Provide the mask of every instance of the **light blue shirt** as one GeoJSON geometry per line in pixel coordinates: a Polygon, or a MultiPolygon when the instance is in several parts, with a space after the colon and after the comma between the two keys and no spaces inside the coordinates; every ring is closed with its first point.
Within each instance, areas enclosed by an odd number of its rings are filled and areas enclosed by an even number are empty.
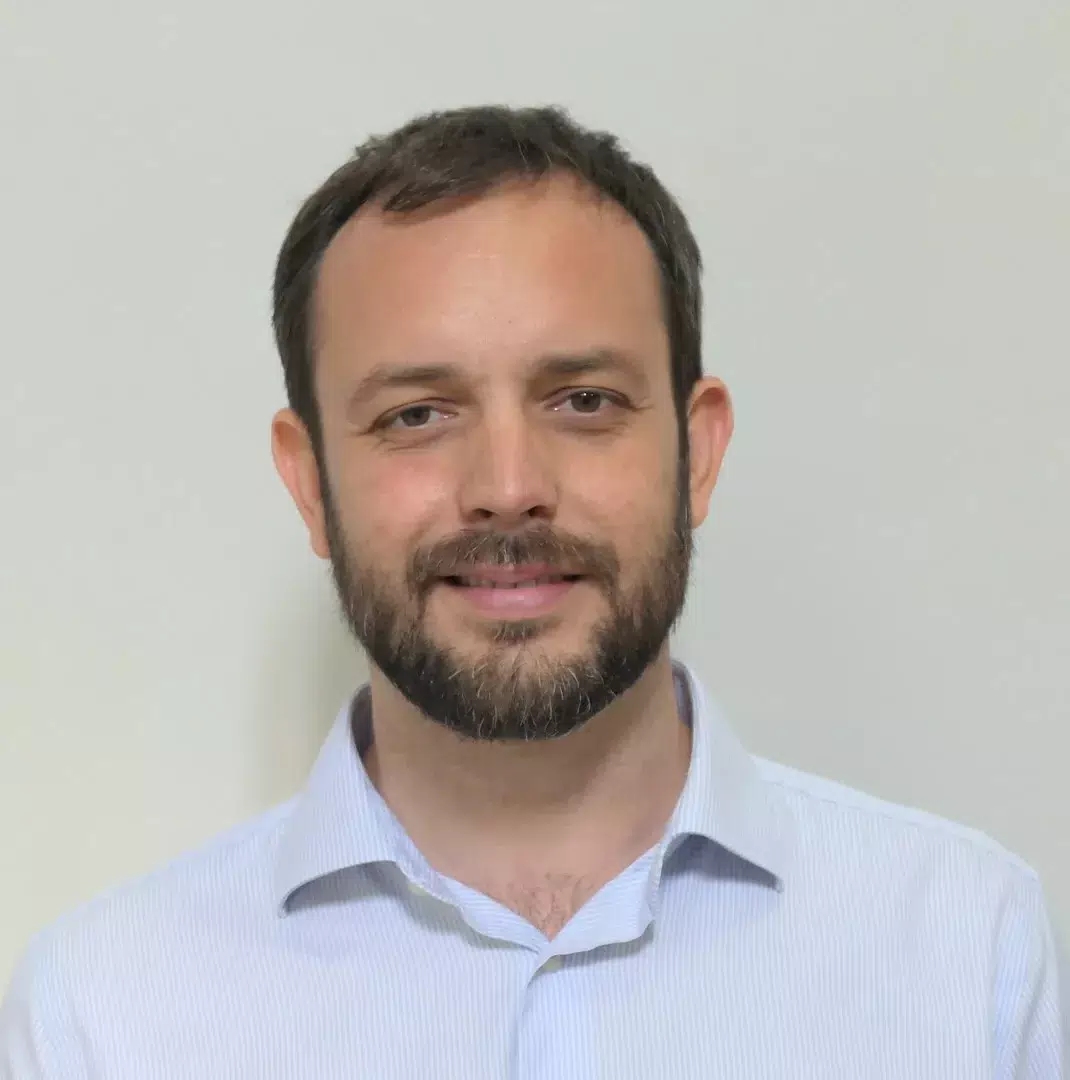
{"type": "Polygon", "coordinates": [[[684,789],[661,841],[589,900],[553,940],[488,897],[433,871],[371,785],[358,754],[370,737],[367,691],[340,714],[302,795],[141,880],[119,888],[72,913],[33,940],[0,1012],[0,1078],[131,1080],[423,1080],[661,1080],[804,1080],[1061,1079],[1065,1052],[1054,944],[1040,885],[1032,870],[983,835],[748,755],[691,673],[677,666],[682,718],[693,726],[692,758],[684,789]]]}

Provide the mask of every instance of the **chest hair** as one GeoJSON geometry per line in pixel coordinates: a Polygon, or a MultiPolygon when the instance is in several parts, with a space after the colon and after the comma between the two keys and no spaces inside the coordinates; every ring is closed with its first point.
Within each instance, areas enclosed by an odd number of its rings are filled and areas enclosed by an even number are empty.
{"type": "Polygon", "coordinates": [[[552,939],[595,892],[598,886],[592,877],[560,873],[549,873],[538,878],[512,881],[496,890],[491,895],[539,929],[546,937],[552,939]]]}

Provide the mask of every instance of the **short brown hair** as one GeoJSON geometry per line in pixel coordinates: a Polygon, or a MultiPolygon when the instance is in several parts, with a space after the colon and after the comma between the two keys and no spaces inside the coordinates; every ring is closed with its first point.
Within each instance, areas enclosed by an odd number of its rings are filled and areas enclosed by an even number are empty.
{"type": "Polygon", "coordinates": [[[322,449],[322,435],[314,383],[313,299],[321,259],[334,237],[362,206],[376,200],[384,212],[402,214],[442,201],[481,194],[510,179],[529,178],[534,181],[553,171],[568,171],[625,209],[644,231],[659,265],[671,357],[671,376],[684,456],[687,450],[685,404],[701,373],[701,254],[683,210],[649,167],[633,160],[612,134],[584,129],[559,107],[523,108],[480,106],[425,114],[389,134],[370,138],[304,202],[287,232],[277,260],[273,291],[273,327],[283,367],[289,405],[307,427],[318,457],[322,449]]]}

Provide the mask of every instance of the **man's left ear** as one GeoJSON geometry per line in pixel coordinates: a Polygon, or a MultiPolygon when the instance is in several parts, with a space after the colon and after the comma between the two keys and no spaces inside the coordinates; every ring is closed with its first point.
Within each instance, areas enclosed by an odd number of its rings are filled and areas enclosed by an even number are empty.
{"type": "Polygon", "coordinates": [[[710,501],[734,427],[733,409],[729,391],[721,380],[707,376],[695,385],[690,397],[688,408],[688,428],[690,444],[690,493],[692,526],[697,527],[704,521],[708,513],[710,501]]]}

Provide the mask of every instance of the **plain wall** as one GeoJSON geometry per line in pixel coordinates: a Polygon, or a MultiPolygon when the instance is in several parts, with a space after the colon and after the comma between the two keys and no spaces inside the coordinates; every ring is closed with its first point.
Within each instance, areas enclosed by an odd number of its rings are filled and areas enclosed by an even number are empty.
{"type": "Polygon", "coordinates": [[[364,4],[340,0],[8,3],[0,16],[0,290],[2,308],[0,622],[0,984],[32,932],[98,891],[146,870],[297,790],[337,709],[364,671],[335,614],[332,591],[269,460],[268,422],[283,393],[269,326],[269,284],[277,246],[301,199],[366,136],[431,108],[488,101],[566,104],[582,122],[613,129],[658,170],[689,212],[708,259],[706,369],[726,379],[737,406],[737,432],[699,549],[699,563],[680,643],[753,751],[982,828],[1040,869],[1063,934],[1070,930],[1070,572],[1070,9],[1063,3],[945,0],[898,4],[707,2],[364,4]]]}

